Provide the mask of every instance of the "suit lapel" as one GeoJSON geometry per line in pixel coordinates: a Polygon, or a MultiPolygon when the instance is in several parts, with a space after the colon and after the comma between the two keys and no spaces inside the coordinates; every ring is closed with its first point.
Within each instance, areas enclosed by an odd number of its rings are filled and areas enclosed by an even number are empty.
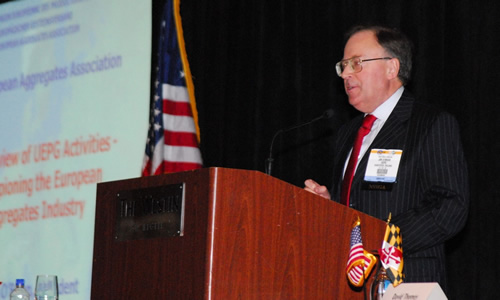
{"type": "Polygon", "coordinates": [[[337,140],[337,144],[340,147],[336,153],[334,168],[333,179],[333,191],[331,191],[332,195],[335,195],[335,199],[340,199],[340,189],[343,175],[343,171],[347,157],[351,149],[358,130],[362,123],[363,115],[361,114],[345,125],[345,128],[339,131],[339,136],[337,140]]]}
{"type": "Polygon", "coordinates": [[[353,179],[353,185],[359,183],[363,180],[366,169],[369,156],[370,150],[375,148],[388,149],[403,149],[406,142],[407,133],[409,121],[411,114],[414,101],[412,97],[405,91],[389,117],[373,142],[369,147],[359,164],[353,179]]]}
{"type": "MultiPolygon", "coordinates": [[[[381,130],[368,150],[361,160],[353,179],[353,185],[360,184],[364,177],[367,165],[370,149],[374,148],[391,149],[402,149],[406,141],[406,134],[410,117],[412,112],[414,99],[406,90],[381,130]]],[[[335,199],[339,199],[342,180],[343,171],[348,154],[352,147],[355,137],[363,119],[362,113],[344,126],[346,127],[339,131],[339,136],[337,140],[337,152],[334,166],[333,181],[334,184],[331,192],[335,199]]]]}

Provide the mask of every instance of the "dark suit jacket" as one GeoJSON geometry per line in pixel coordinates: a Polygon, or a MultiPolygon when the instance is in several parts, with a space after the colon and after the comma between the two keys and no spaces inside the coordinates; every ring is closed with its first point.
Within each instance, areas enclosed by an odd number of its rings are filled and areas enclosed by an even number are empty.
{"type": "MultiPolygon", "coordinates": [[[[360,162],[352,183],[350,202],[350,207],[386,221],[392,212],[392,222],[402,229],[405,282],[430,282],[437,281],[446,291],[446,280],[444,242],[462,229],[467,218],[469,197],[467,169],[459,134],[458,124],[452,116],[416,101],[406,90],[392,113],[360,162]],[[369,154],[369,150],[374,148],[387,149],[402,149],[403,151],[396,181],[392,186],[392,190],[378,190],[368,189],[363,181],[369,154]]],[[[336,146],[334,173],[334,183],[331,193],[334,200],[340,199],[340,189],[345,161],[353,143],[357,131],[361,124],[363,116],[361,114],[339,130],[336,146]]]]}

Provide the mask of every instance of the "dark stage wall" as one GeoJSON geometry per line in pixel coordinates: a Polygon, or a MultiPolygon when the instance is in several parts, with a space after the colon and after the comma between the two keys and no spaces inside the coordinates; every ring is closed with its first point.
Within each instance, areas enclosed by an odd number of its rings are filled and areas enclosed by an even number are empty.
{"type": "MultiPolygon", "coordinates": [[[[201,148],[205,165],[247,169],[263,170],[272,137],[277,130],[316,117],[329,108],[336,110],[334,118],[279,136],[274,146],[275,156],[273,175],[298,186],[309,177],[330,185],[332,162],[331,142],[338,127],[356,113],[348,105],[341,81],[334,72],[334,65],[343,55],[343,33],[354,24],[372,22],[401,28],[415,43],[414,77],[408,88],[416,95],[453,113],[459,121],[470,172],[471,203],[469,220],[464,231],[448,243],[449,299],[496,299],[496,278],[499,271],[498,244],[500,185],[500,165],[495,157],[500,151],[500,125],[494,116],[500,112],[499,96],[500,80],[500,1],[447,1],[346,1],[314,0],[248,1],[216,0],[212,1],[182,0],[181,7],[186,45],[194,81],[201,134],[201,148]]],[[[155,1],[154,9],[159,12],[161,4],[155,1]]]]}

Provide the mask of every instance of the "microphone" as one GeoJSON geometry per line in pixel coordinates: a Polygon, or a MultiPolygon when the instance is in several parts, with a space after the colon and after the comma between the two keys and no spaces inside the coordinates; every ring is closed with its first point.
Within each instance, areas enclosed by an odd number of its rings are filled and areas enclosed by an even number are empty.
{"type": "Polygon", "coordinates": [[[278,135],[292,130],[306,126],[323,119],[330,119],[334,114],[334,110],[332,109],[328,109],[321,115],[309,121],[302,123],[297,124],[287,128],[278,130],[273,137],[271,143],[269,156],[266,161],[267,162],[266,167],[266,173],[267,175],[271,175],[272,170],[273,156],[273,145],[275,140],[278,135]]]}

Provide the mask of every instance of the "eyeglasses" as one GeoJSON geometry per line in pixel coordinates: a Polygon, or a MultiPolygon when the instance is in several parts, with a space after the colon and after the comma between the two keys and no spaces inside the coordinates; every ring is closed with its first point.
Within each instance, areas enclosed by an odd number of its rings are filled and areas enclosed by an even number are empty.
{"type": "Polygon", "coordinates": [[[353,73],[357,73],[362,71],[362,63],[365,62],[379,60],[386,60],[393,59],[390,57],[386,57],[367,59],[362,59],[359,57],[351,57],[353,58],[345,59],[340,61],[335,65],[337,74],[341,78],[342,74],[347,67],[349,65],[353,73]]]}

